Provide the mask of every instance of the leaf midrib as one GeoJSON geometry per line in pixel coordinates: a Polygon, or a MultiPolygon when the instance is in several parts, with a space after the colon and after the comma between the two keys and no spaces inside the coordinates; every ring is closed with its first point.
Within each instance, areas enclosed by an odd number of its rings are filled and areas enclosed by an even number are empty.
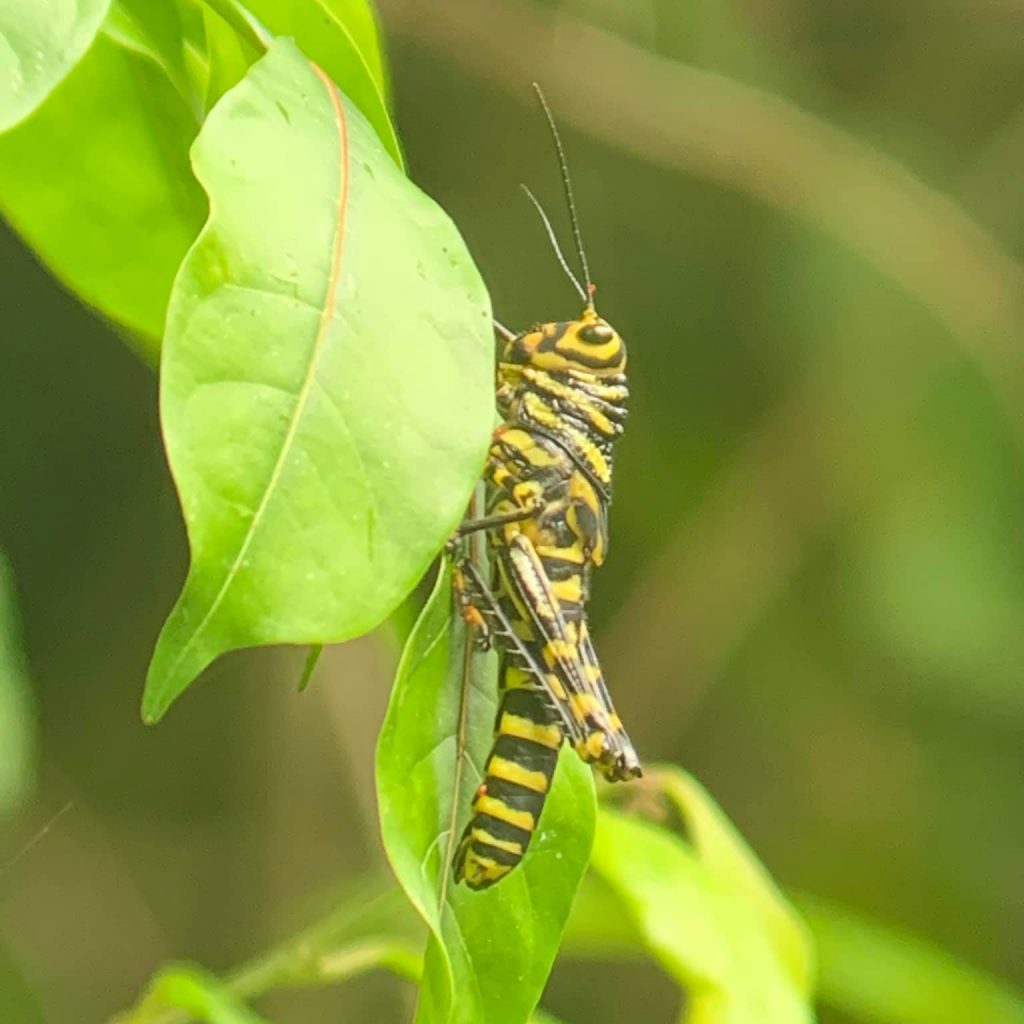
{"type": "Polygon", "coordinates": [[[340,277],[349,181],[347,123],[340,95],[335,85],[318,66],[310,62],[311,68],[324,84],[334,112],[339,138],[339,196],[330,271],[313,350],[305,376],[277,458],[258,505],[242,541],[239,550],[207,612],[177,656],[167,673],[171,677],[207,626],[221,604],[244,561],[282,473],[299,428],[307,402],[316,378],[316,372],[336,306],[336,293],[340,277]]]}

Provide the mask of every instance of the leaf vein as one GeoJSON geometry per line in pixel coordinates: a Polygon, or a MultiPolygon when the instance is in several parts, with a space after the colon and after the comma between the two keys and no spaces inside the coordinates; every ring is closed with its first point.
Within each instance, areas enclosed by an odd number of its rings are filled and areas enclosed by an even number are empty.
{"type": "Polygon", "coordinates": [[[227,571],[223,582],[206,613],[187,642],[180,650],[168,673],[172,675],[215,614],[243,563],[278,483],[298,431],[306,404],[313,385],[327,334],[327,329],[333,317],[341,266],[348,192],[348,150],[347,127],[344,111],[337,88],[314,63],[312,68],[325,84],[335,115],[339,138],[339,196],[331,263],[323,305],[308,369],[296,400],[296,404],[278,455],[258,505],[235,558],[227,571]]]}

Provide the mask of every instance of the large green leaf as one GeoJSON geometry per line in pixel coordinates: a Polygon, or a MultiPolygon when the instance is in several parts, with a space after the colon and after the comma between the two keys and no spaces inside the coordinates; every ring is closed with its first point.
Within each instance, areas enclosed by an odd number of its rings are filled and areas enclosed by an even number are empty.
{"type": "Polygon", "coordinates": [[[193,150],[193,167],[210,196],[211,217],[182,266],[172,296],[162,364],[161,413],[169,458],[182,501],[193,557],[185,589],[161,633],[147,679],[143,717],[155,721],[208,663],[227,650],[255,644],[339,642],[365,632],[383,620],[414,586],[462,514],[484,460],[493,412],[493,347],[487,294],[457,232],[443,212],[404,177],[360,112],[287,40],[281,40],[212,111],[193,150]]]}
{"type": "Polygon", "coordinates": [[[401,148],[387,108],[385,79],[378,35],[371,6],[366,0],[247,0],[246,7],[275,35],[293,37],[306,55],[320,66],[338,85],[342,91],[362,112],[373,126],[395,160],[402,164],[401,148]]]}
{"type": "Polygon", "coordinates": [[[202,224],[206,204],[188,166],[187,153],[197,127],[193,115],[157,65],[101,35],[75,70],[36,113],[16,129],[0,137],[0,210],[55,274],[88,303],[141,335],[151,357],[155,355],[174,274],[202,224]]]}
{"type": "Polygon", "coordinates": [[[27,667],[21,644],[20,626],[11,571],[4,557],[0,554],[0,815],[16,808],[24,799],[34,779],[35,757],[35,725],[28,685],[27,667]]]}
{"type": "Polygon", "coordinates": [[[570,932],[580,952],[612,951],[621,956],[631,933],[686,990],[686,1024],[806,1024],[814,1020],[810,990],[810,954],[803,928],[736,831],[698,785],[683,774],[670,769],[653,771],[651,781],[677,802],[686,819],[689,841],[659,825],[606,808],[600,812],[591,864],[599,885],[587,885],[585,907],[590,922],[606,919],[595,942],[588,941],[586,921],[575,923],[570,932]],[[630,925],[613,931],[606,924],[624,914],[630,925]],[[604,899],[603,916],[594,903],[604,899]]]}
{"type": "Polygon", "coordinates": [[[477,893],[453,882],[450,863],[453,844],[461,831],[491,741],[496,708],[495,655],[467,654],[467,638],[461,620],[451,617],[450,573],[445,569],[406,646],[377,749],[377,783],[382,833],[392,867],[409,897],[431,929],[417,1018],[425,1024],[446,1022],[520,1024],[527,1021],[542,992],[590,850],[594,824],[594,796],[590,772],[571,751],[564,750],[540,824],[523,864],[492,888],[477,893]]]}
{"type": "Polygon", "coordinates": [[[11,127],[29,115],[65,77],[90,46],[106,14],[110,0],[0,0],[0,132],[11,127]]]}
{"type": "Polygon", "coordinates": [[[679,768],[660,768],[655,777],[662,791],[675,805],[683,817],[688,838],[697,856],[705,868],[723,881],[746,904],[770,939],[793,984],[805,995],[811,992],[814,979],[814,957],[808,928],[787,901],[764,867],[736,828],[697,780],[679,768]]]}

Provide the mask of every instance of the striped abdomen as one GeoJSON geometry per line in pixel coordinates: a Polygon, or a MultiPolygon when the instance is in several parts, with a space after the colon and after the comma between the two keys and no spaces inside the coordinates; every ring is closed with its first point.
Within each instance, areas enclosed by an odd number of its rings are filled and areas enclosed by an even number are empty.
{"type": "Polygon", "coordinates": [[[485,777],[474,797],[472,816],[459,843],[454,864],[456,879],[475,889],[487,888],[508,874],[523,858],[538,822],[555,769],[562,740],[562,733],[544,692],[535,686],[521,670],[510,664],[506,655],[502,665],[502,696],[496,726],[496,739],[485,767],[485,777]]]}
{"type": "Polygon", "coordinates": [[[453,863],[456,877],[476,890],[488,887],[507,875],[524,857],[544,806],[563,738],[569,738],[576,752],[611,781],[639,776],[639,760],[613,707],[587,630],[585,614],[591,570],[604,562],[607,550],[607,509],[611,494],[613,441],[621,434],[626,413],[625,348],[619,335],[595,314],[591,303],[580,320],[548,324],[510,339],[499,362],[497,402],[505,424],[495,435],[485,474],[489,487],[488,516],[503,524],[489,534],[493,593],[483,615],[504,624],[491,633],[502,654],[502,692],[496,739],[453,863]]]}

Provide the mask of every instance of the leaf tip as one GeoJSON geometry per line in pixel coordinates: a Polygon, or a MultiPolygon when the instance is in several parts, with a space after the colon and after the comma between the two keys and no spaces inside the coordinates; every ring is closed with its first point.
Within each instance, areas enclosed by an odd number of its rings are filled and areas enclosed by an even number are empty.
{"type": "Polygon", "coordinates": [[[147,682],[141,705],[141,719],[144,725],[149,726],[156,725],[164,716],[169,705],[169,701],[158,699],[147,682]]]}
{"type": "Polygon", "coordinates": [[[300,693],[304,692],[309,685],[318,663],[323,650],[323,645],[315,644],[310,646],[299,682],[298,691],[300,693]]]}

